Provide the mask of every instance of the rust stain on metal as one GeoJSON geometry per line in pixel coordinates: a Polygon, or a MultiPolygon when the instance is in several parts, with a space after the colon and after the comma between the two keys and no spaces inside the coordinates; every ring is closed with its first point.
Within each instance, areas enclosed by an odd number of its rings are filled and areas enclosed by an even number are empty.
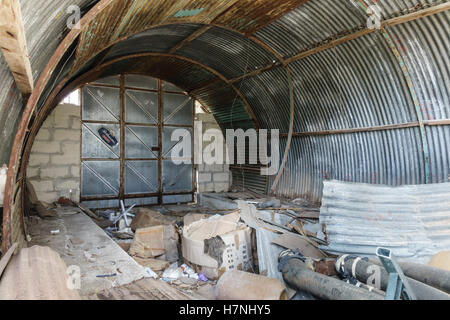
{"type": "Polygon", "coordinates": [[[208,0],[155,0],[151,1],[145,0],[125,0],[119,1],[117,0],[112,2],[109,6],[94,19],[82,33],[77,51],[77,57],[72,69],[72,74],[86,63],[92,57],[119,40],[158,25],[168,24],[191,23],[198,23],[205,24],[209,23],[222,13],[239,1],[235,0],[212,1],[208,0]],[[199,13],[191,16],[176,16],[177,13],[194,9],[201,10],[199,13]]]}
{"type": "Polygon", "coordinates": [[[307,0],[286,0],[282,1],[272,0],[240,0],[233,7],[224,14],[213,21],[216,24],[222,25],[236,29],[247,34],[252,34],[292,10],[307,2],[307,0]]]}

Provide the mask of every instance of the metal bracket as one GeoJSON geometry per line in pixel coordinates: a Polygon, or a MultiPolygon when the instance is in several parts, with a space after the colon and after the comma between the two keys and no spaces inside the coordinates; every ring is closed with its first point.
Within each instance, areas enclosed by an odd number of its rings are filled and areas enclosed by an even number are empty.
{"type": "Polygon", "coordinates": [[[417,300],[416,296],[410,286],[408,281],[390,249],[378,247],[376,253],[386,270],[389,274],[389,280],[386,292],[385,300],[417,300]]]}

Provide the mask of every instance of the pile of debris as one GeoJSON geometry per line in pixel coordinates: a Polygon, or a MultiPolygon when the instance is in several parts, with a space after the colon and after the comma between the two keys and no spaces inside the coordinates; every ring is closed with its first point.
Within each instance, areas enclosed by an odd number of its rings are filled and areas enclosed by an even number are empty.
{"type": "MultiPolygon", "coordinates": [[[[200,299],[253,300],[321,299],[344,300],[421,299],[450,299],[450,271],[411,262],[397,261],[394,255],[395,250],[379,247],[371,259],[357,253],[341,254],[326,249],[330,246],[330,239],[336,239],[335,233],[330,235],[319,208],[312,207],[302,199],[286,202],[273,198],[260,198],[226,194],[222,195],[202,195],[201,206],[177,212],[167,208],[126,208],[121,202],[121,211],[98,211],[94,213],[83,205],[61,198],[58,204],[77,205],[111,236],[138,264],[145,268],[146,275],[190,298],[200,299]]],[[[442,254],[431,260],[441,263],[448,255],[442,254]]],[[[112,298],[118,292],[103,292],[100,296],[112,298]]],[[[145,286],[155,286],[148,282],[145,286]]]]}

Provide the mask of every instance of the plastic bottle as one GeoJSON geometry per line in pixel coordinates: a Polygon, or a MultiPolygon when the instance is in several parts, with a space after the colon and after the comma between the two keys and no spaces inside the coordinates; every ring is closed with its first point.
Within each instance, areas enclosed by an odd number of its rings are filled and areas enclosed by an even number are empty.
{"type": "Polygon", "coordinates": [[[3,207],[4,197],[4,192],[6,183],[7,173],[8,168],[7,167],[5,163],[2,168],[0,170],[0,207],[3,207]]]}
{"type": "Polygon", "coordinates": [[[181,270],[185,273],[189,275],[193,275],[197,273],[192,269],[192,268],[185,264],[184,263],[181,267],[181,270]]]}

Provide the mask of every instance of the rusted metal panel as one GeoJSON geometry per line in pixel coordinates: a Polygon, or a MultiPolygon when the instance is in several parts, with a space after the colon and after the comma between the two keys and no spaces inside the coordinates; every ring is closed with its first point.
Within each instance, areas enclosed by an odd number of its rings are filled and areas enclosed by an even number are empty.
{"type": "Polygon", "coordinates": [[[229,10],[213,21],[216,24],[223,25],[243,32],[247,34],[251,34],[258,30],[292,10],[306,3],[309,0],[286,0],[282,1],[274,0],[240,0],[229,10]]]}
{"type": "Polygon", "coordinates": [[[115,0],[101,13],[96,18],[81,35],[77,55],[77,60],[74,65],[72,71],[77,70],[92,57],[119,40],[125,38],[154,26],[165,24],[196,23],[208,23],[236,2],[238,0],[224,0],[220,1],[198,0],[155,0],[151,1],[145,0],[115,0]]]}
{"type": "Polygon", "coordinates": [[[77,290],[68,288],[69,279],[67,266],[58,254],[48,247],[33,246],[32,248],[24,248],[10,261],[0,281],[0,300],[81,300],[77,290]]]}

